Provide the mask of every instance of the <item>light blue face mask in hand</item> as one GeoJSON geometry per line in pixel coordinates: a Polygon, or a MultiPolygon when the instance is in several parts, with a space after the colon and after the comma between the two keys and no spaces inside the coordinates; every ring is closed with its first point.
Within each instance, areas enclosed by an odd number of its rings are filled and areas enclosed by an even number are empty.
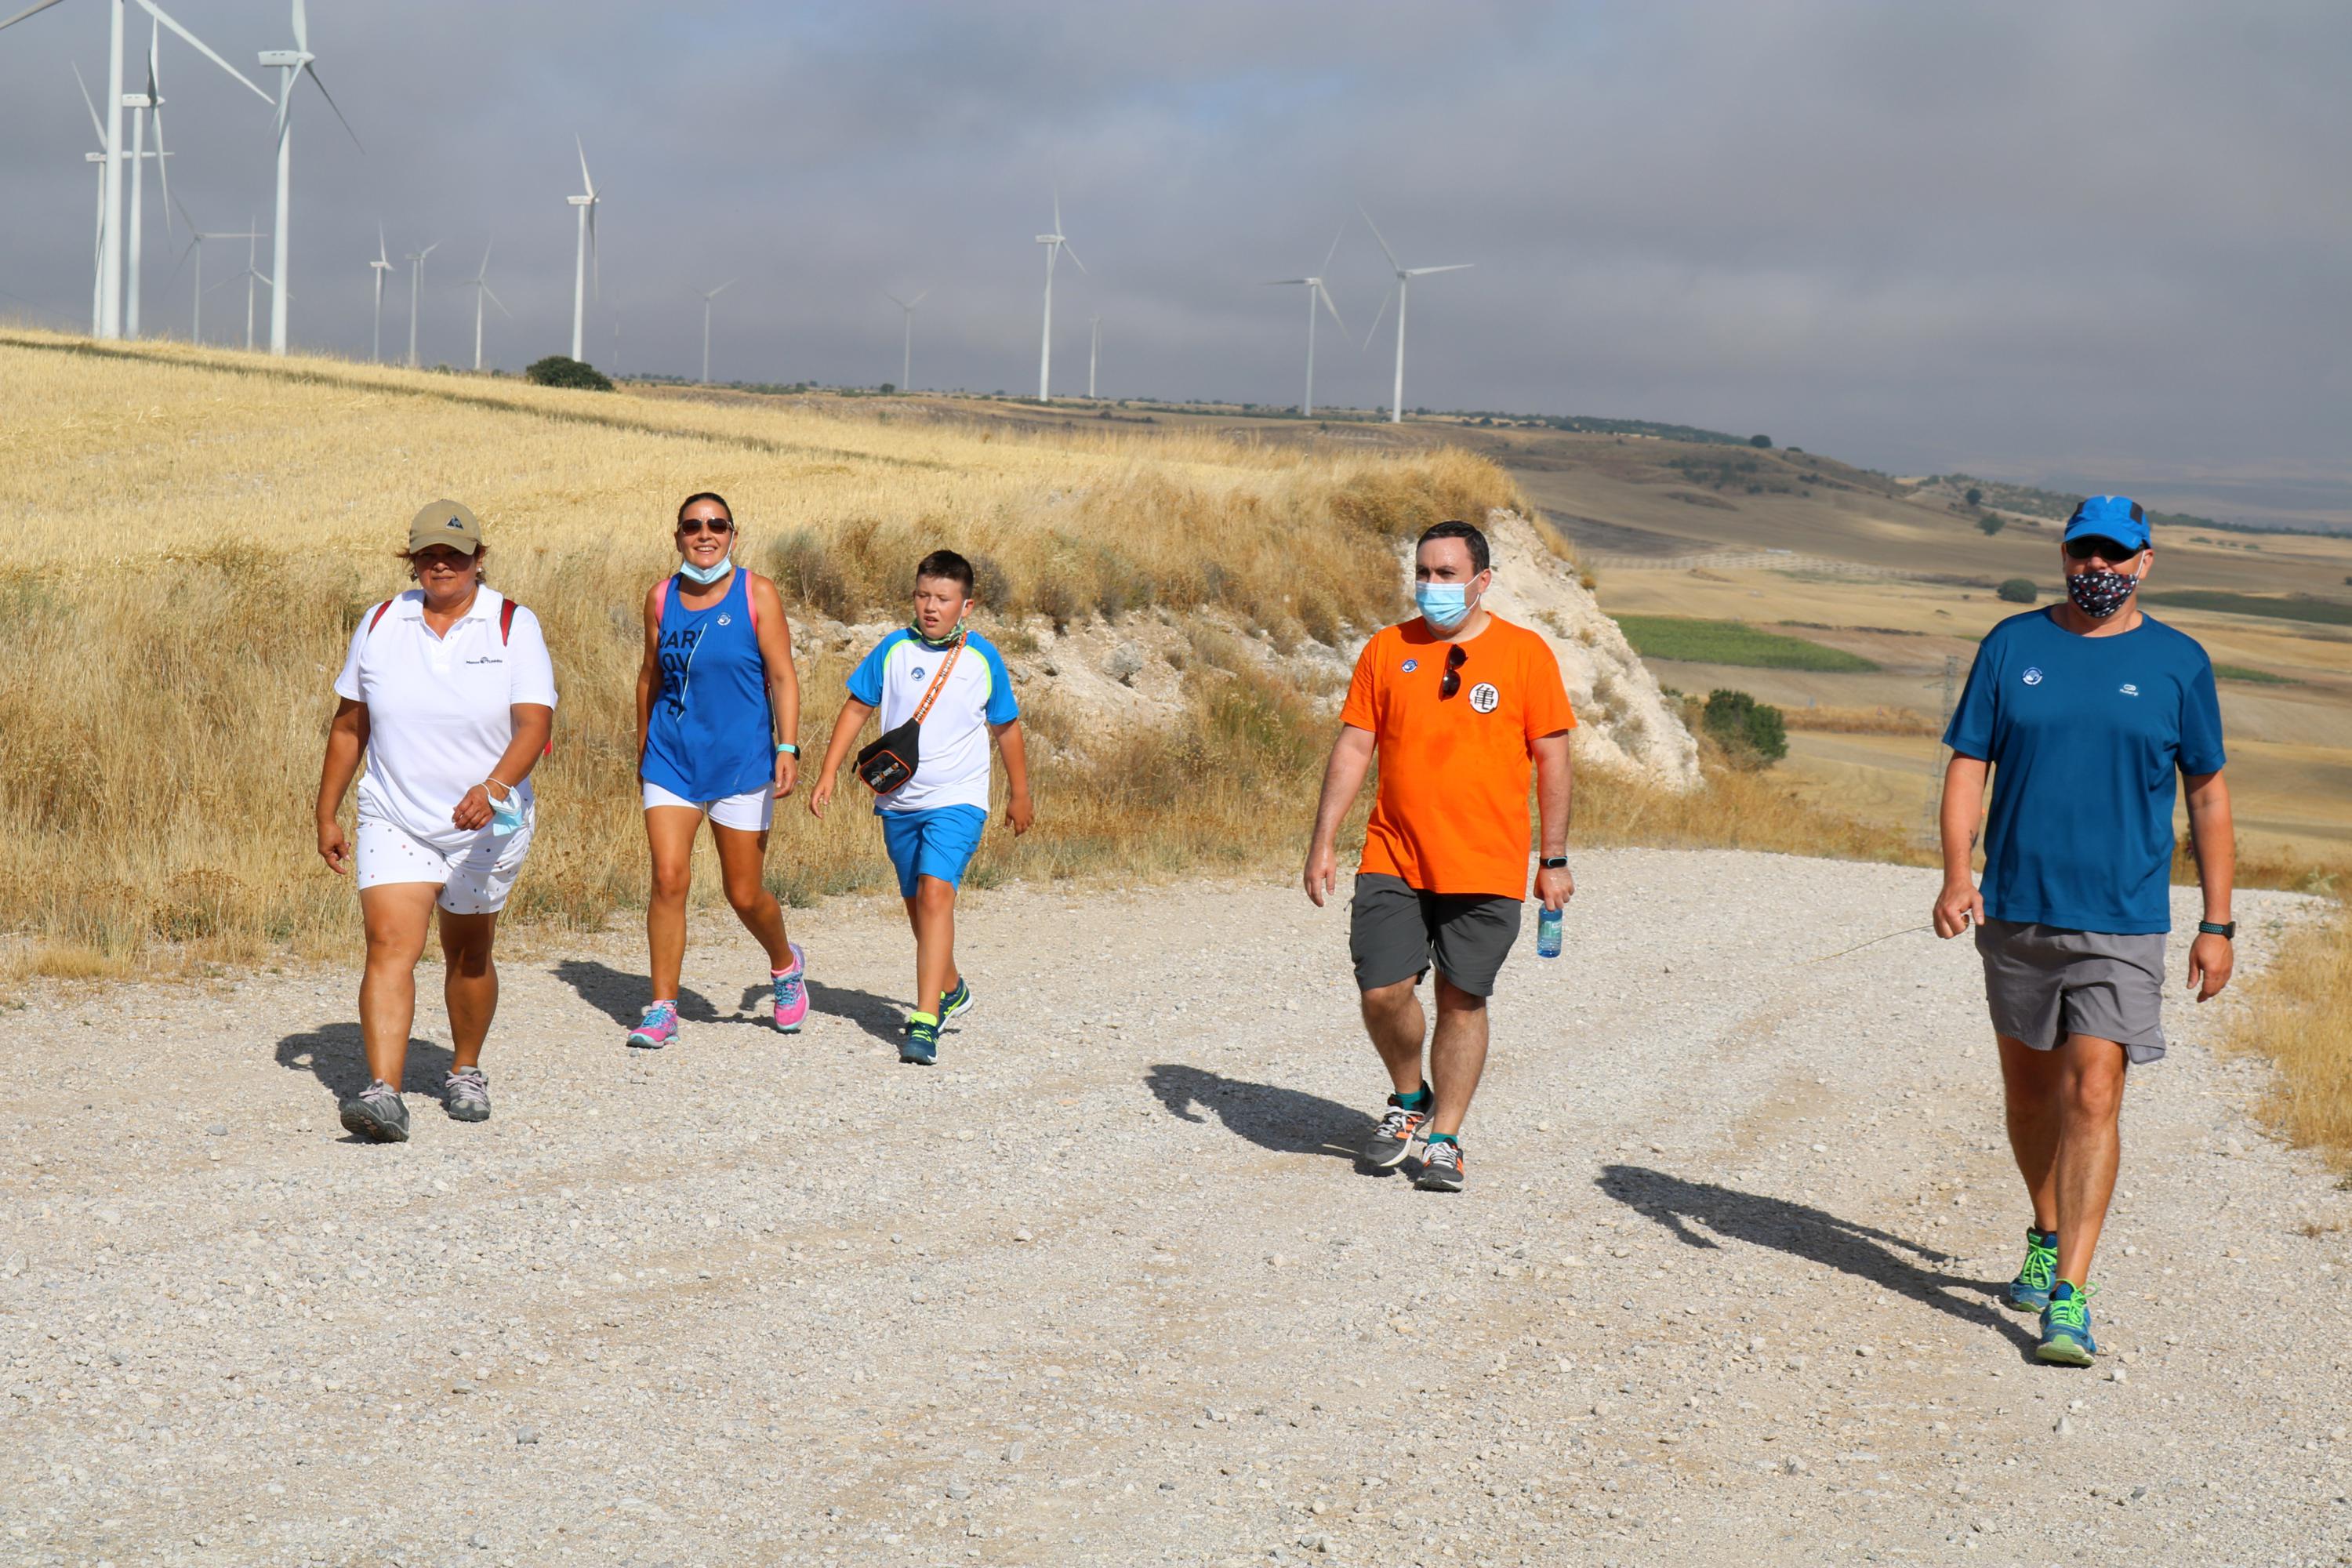
{"type": "Polygon", "coordinates": [[[523,805],[519,788],[504,785],[502,781],[488,780],[485,786],[495,783],[507,790],[504,797],[491,799],[492,816],[489,828],[494,837],[504,838],[520,830],[523,823],[523,805]]]}
{"type": "Polygon", "coordinates": [[[680,574],[698,585],[707,585],[722,578],[731,568],[731,552],[709,567],[702,567],[688,560],[682,561],[679,569],[680,574]]]}

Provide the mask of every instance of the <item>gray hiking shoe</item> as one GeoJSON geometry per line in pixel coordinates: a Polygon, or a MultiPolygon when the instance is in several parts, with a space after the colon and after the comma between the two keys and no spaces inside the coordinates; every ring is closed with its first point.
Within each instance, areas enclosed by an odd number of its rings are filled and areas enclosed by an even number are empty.
{"type": "Polygon", "coordinates": [[[444,1091],[445,1107],[450,1119],[461,1121],[477,1122],[488,1120],[491,1112],[486,1074],[477,1066],[450,1072],[445,1079],[444,1091]]]}
{"type": "Polygon", "coordinates": [[[373,1080],[359,1094],[341,1102],[340,1109],[341,1122],[346,1131],[362,1139],[376,1142],[405,1142],[409,1136],[409,1116],[397,1088],[381,1080],[373,1080]]]}

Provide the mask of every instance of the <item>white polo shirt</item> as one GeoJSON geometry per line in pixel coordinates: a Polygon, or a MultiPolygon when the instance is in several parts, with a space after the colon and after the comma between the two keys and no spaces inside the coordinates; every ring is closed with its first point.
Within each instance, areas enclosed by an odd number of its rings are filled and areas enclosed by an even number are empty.
{"type": "MultiPolygon", "coordinates": [[[[378,620],[372,605],[353,633],[348,657],[334,684],[338,696],[366,704],[370,725],[367,769],[357,792],[359,815],[382,818],[430,843],[470,841],[475,835],[456,828],[450,816],[467,792],[488,776],[513,740],[512,704],[556,705],[551,663],[538,620],[530,609],[517,605],[509,635],[502,642],[499,621],[504,596],[483,585],[469,610],[442,637],[424,622],[422,590],[402,593],[378,620]]],[[[532,788],[527,779],[521,786],[526,814],[531,810],[532,788]]]]}

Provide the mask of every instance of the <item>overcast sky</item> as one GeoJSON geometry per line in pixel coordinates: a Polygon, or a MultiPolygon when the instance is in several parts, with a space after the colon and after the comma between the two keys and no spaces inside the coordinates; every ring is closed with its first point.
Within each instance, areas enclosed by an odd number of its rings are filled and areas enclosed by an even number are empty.
{"type": "MultiPolygon", "coordinates": [[[[2120,489],[2242,517],[2297,510],[2352,521],[2352,376],[2345,363],[2352,247],[2352,7],[2336,3],[1560,5],[1433,4],[623,4],[616,0],[312,0],[310,43],[364,154],[307,85],[296,100],[292,331],[297,343],[365,354],[377,219],[395,260],[429,241],[420,324],[425,360],[471,363],[471,276],[492,239],[490,361],[509,369],[569,345],[579,134],[601,190],[602,299],[591,305],[587,357],[622,372],[697,373],[703,287],[740,278],[716,303],[714,378],[871,384],[899,377],[899,311],[881,292],[933,289],[915,321],[915,384],[1034,391],[1045,230],[1058,174],[1066,231],[1089,272],[1056,276],[1055,387],[1084,392],[1088,316],[1103,317],[1102,393],[1297,402],[1305,362],[1304,291],[1262,281],[1312,270],[1339,233],[1328,276],[1349,330],[1370,327],[1389,279],[1359,201],[1408,266],[1476,263],[1415,286],[1408,345],[1407,405],[1641,416],[1754,432],[1902,473],[1955,469],[2120,489]]],[[[0,310],[50,325],[88,327],[95,141],[68,63],[103,89],[107,0],[68,0],[0,36],[0,310]]],[[[269,226],[274,177],[270,110],[167,33],[163,64],[173,192],[208,229],[269,226]]],[[[291,43],[286,0],[165,0],[173,15],[257,80],[255,51],[291,43]]],[[[1368,351],[1325,327],[1317,345],[1318,402],[1386,399],[1394,311],[1368,351]]],[[[149,201],[148,322],[184,334],[192,290],[149,201]]],[[[206,336],[244,330],[240,284],[206,299],[206,336]]],[[[406,269],[384,302],[387,351],[405,349],[406,269]]],[[[208,287],[242,267],[222,241],[205,265],[208,287]]]]}

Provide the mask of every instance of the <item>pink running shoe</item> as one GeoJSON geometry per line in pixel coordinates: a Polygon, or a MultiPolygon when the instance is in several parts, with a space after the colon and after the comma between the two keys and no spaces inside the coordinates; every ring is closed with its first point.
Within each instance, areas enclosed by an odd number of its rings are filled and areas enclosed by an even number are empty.
{"type": "Polygon", "coordinates": [[[648,1049],[659,1049],[675,1040],[679,1031],[676,1002],[665,1001],[653,1004],[646,1007],[641,1024],[630,1032],[626,1042],[629,1047],[648,1049]]]}
{"type": "Polygon", "coordinates": [[[791,969],[779,973],[772,972],[775,1026],[782,1032],[797,1033],[801,1028],[810,1008],[804,983],[805,960],[803,949],[796,943],[788,943],[793,958],[791,969]]]}

